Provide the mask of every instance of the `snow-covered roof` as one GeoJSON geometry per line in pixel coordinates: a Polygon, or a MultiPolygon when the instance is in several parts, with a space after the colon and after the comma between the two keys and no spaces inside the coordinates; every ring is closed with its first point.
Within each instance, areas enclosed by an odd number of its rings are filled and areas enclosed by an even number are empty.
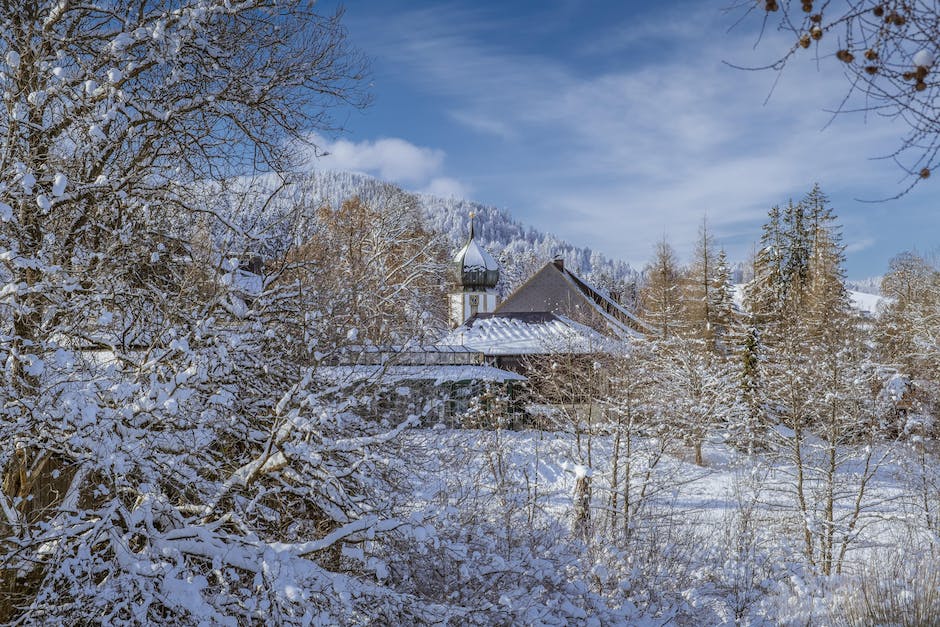
{"type": "Polygon", "coordinates": [[[549,312],[585,323],[603,334],[620,339],[637,336],[649,330],[648,326],[616,301],[610,293],[597,288],[565,268],[563,260],[558,259],[548,263],[521,285],[496,308],[497,313],[549,312]]]}
{"type": "Polygon", "coordinates": [[[573,321],[565,317],[545,312],[529,313],[478,314],[452,331],[442,340],[441,344],[459,344],[489,355],[517,355],[563,353],[587,353],[606,352],[616,348],[613,340],[587,326],[573,321]]]}
{"type": "Polygon", "coordinates": [[[483,354],[469,347],[456,345],[355,345],[344,347],[326,359],[326,364],[331,365],[379,365],[383,364],[420,366],[437,365],[475,365],[483,362],[483,354]]]}
{"type": "Polygon", "coordinates": [[[350,354],[367,353],[386,353],[390,354],[407,353],[446,353],[450,354],[459,353],[472,353],[477,352],[469,348],[455,345],[427,344],[385,344],[381,345],[369,344],[364,344],[360,345],[350,345],[343,347],[343,351],[350,354]]]}
{"type": "Polygon", "coordinates": [[[636,329],[651,331],[651,327],[611,297],[610,293],[605,290],[600,290],[586,280],[565,269],[563,273],[566,279],[573,282],[588,298],[596,310],[607,322],[611,329],[618,333],[621,337],[628,336],[638,336],[642,334],[636,329]]]}
{"type": "Polygon", "coordinates": [[[318,377],[332,384],[349,384],[367,381],[375,381],[383,384],[400,383],[406,381],[430,381],[436,385],[448,382],[473,381],[488,381],[500,383],[514,381],[525,381],[527,377],[491,366],[477,365],[437,365],[433,366],[403,365],[382,366],[378,365],[351,365],[349,366],[322,366],[316,370],[318,377]]]}

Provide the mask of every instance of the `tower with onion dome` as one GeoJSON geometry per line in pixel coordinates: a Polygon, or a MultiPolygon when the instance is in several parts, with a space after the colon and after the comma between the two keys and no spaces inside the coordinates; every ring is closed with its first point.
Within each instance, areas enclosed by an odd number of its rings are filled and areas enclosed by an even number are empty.
{"type": "Polygon", "coordinates": [[[450,295],[449,315],[451,326],[458,326],[477,313],[492,313],[497,304],[497,295],[495,289],[499,279],[499,265],[493,257],[475,241],[474,224],[474,214],[470,213],[470,234],[467,242],[456,254],[453,260],[454,273],[458,290],[450,295]]]}

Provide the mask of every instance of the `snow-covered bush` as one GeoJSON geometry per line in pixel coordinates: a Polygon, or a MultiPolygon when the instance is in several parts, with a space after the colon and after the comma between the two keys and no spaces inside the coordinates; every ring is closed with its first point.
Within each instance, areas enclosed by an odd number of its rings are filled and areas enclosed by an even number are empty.
{"type": "Polygon", "coordinates": [[[621,589],[596,586],[598,572],[584,543],[572,535],[565,516],[559,516],[559,500],[563,511],[570,511],[571,488],[559,493],[558,479],[570,476],[562,468],[570,439],[537,432],[517,432],[497,430],[454,430],[440,429],[409,432],[400,442],[411,455],[414,477],[410,490],[399,505],[399,518],[411,523],[386,541],[381,557],[388,567],[388,582],[396,588],[447,608],[447,616],[461,624],[539,624],[544,625],[637,623],[643,614],[625,600],[621,589]]]}
{"type": "Polygon", "coordinates": [[[900,627],[911,627],[934,623],[940,614],[940,571],[936,566],[936,544],[926,549],[908,545],[900,553],[895,547],[888,551],[881,551],[872,556],[871,562],[859,575],[848,578],[833,591],[832,619],[834,624],[843,624],[852,626],[877,625],[896,625],[900,627]]]}
{"type": "MultiPolygon", "coordinates": [[[[6,366],[0,384],[0,581],[0,620],[27,623],[270,623],[349,622],[361,615],[393,617],[422,611],[421,606],[345,573],[339,542],[363,542],[391,526],[385,507],[391,465],[378,451],[403,428],[362,420],[348,405],[331,402],[314,374],[316,360],[285,348],[299,342],[272,322],[287,311],[275,298],[274,282],[257,284],[247,295],[239,264],[210,234],[222,217],[206,199],[206,189],[234,174],[284,167],[305,132],[330,125],[325,108],[343,102],[360,103],[361,64],[347,45],[339,17],[319,15],[302,2],[192,0],[170,3],[69,4],[46,2],[0,7],[0,82],[4,107],[0,161],[0,301],[4,311],[0,352],[6,366]]],[[[323,319],[307,325],[311,338],[331,331],[335,323],[323,319]]]]}

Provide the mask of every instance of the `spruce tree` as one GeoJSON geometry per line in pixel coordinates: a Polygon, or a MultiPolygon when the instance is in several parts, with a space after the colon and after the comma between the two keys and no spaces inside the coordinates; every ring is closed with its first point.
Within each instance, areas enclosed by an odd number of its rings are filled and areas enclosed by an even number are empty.
{"type": "Polygon", "coordinates": [[[763,347],[761,341],[759,328],[755,325],[749,325],[743,332],[743,339],[740,352],[740,389],[744,410],[743,414],[744,418],[743,422],[732,426],[732,436],[739,446],[750,453],[754,450],[761,437],[759,431],[761,427],[765,422],[764,415],[760,362],[763,347]]]}
{"type": "Polygon", "coordinates": [[[713,329],[713,345],[718,352],[727,352],[735,342],[734,333],[736,325],[736,310],[734,302],[734,287],[732,283],[731,270],[728,264],[725,250],[721,249],[716,257],[714,274],[712,280],[712,288],[709,295],[710,301],[710,311],[713,329]]]}
{"type": "Polygon", "coordinates": [[[805,208],[802,202],[794,204],[790,199],[783,213],[782,235],[785,247],[783,254],[781,278],[785,296],[785,317],[800,316],[804,306],[804,300],[809,281],[809,270],[812,245],[806,223],[805,208]]]}
{"type": "Polygon", "coordinates": [[[940,377],[940,285],[940,268],[916,253],[905,252],[891,260],[888,273],[884,277],[881,284],[882,294],[889,299],[875,326],[875,336],[880,357],[886,363],[896,368],[907,376],[933,380],[935,387],[940,377]]]}
{"type": "Polygon", "coordinates": [[[784,299],[784,288],[783,269],[784,237],[782,229],[780,208],[775,205],[769,210],[768,220],[763,226],[758,250],[754,260],[753,278],[745,287],[744,305],[747,312],[759,322],[767,322],[778,318],[784,299]]]}

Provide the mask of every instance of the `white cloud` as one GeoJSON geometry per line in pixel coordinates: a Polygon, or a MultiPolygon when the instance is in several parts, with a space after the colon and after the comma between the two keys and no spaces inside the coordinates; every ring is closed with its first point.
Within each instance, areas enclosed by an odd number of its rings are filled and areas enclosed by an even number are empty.
{"type": "Polygon", "coordinates": [[[471,198],[471,191],[468,186],[453,178],[447,177],[436,177],[429,182],[428,185],[418,191],[440,197],[445,198],[453,198],[464,199],[471,198]]]}
{"type": "Polygon", "coordinates": [[[401,185],[407,189],[429,193],[445,197],[466,198],[470,188],[457,179],[442,175],[445,158],[444,150],[419,146],[400,138],[383,138],[372,141],[367,140],[355,142],[344,139],[330,140],[315,134],[309,139],[318,149],[307,160],[308,168],[359,172],[401,185]]]}
{"type": "Polygon", "coordinates": [[[441,150],[417,146],[405,140],[397,138],[384,138],[373,141],[354,142],[344,139],[330,141],[320,137],[314,137],[313,141],[324,154],[309,161],[314,168],[355,171],[374,175],[384,180],[406,184],[422,183],[441,170],[445,156],[441,150]]]}

